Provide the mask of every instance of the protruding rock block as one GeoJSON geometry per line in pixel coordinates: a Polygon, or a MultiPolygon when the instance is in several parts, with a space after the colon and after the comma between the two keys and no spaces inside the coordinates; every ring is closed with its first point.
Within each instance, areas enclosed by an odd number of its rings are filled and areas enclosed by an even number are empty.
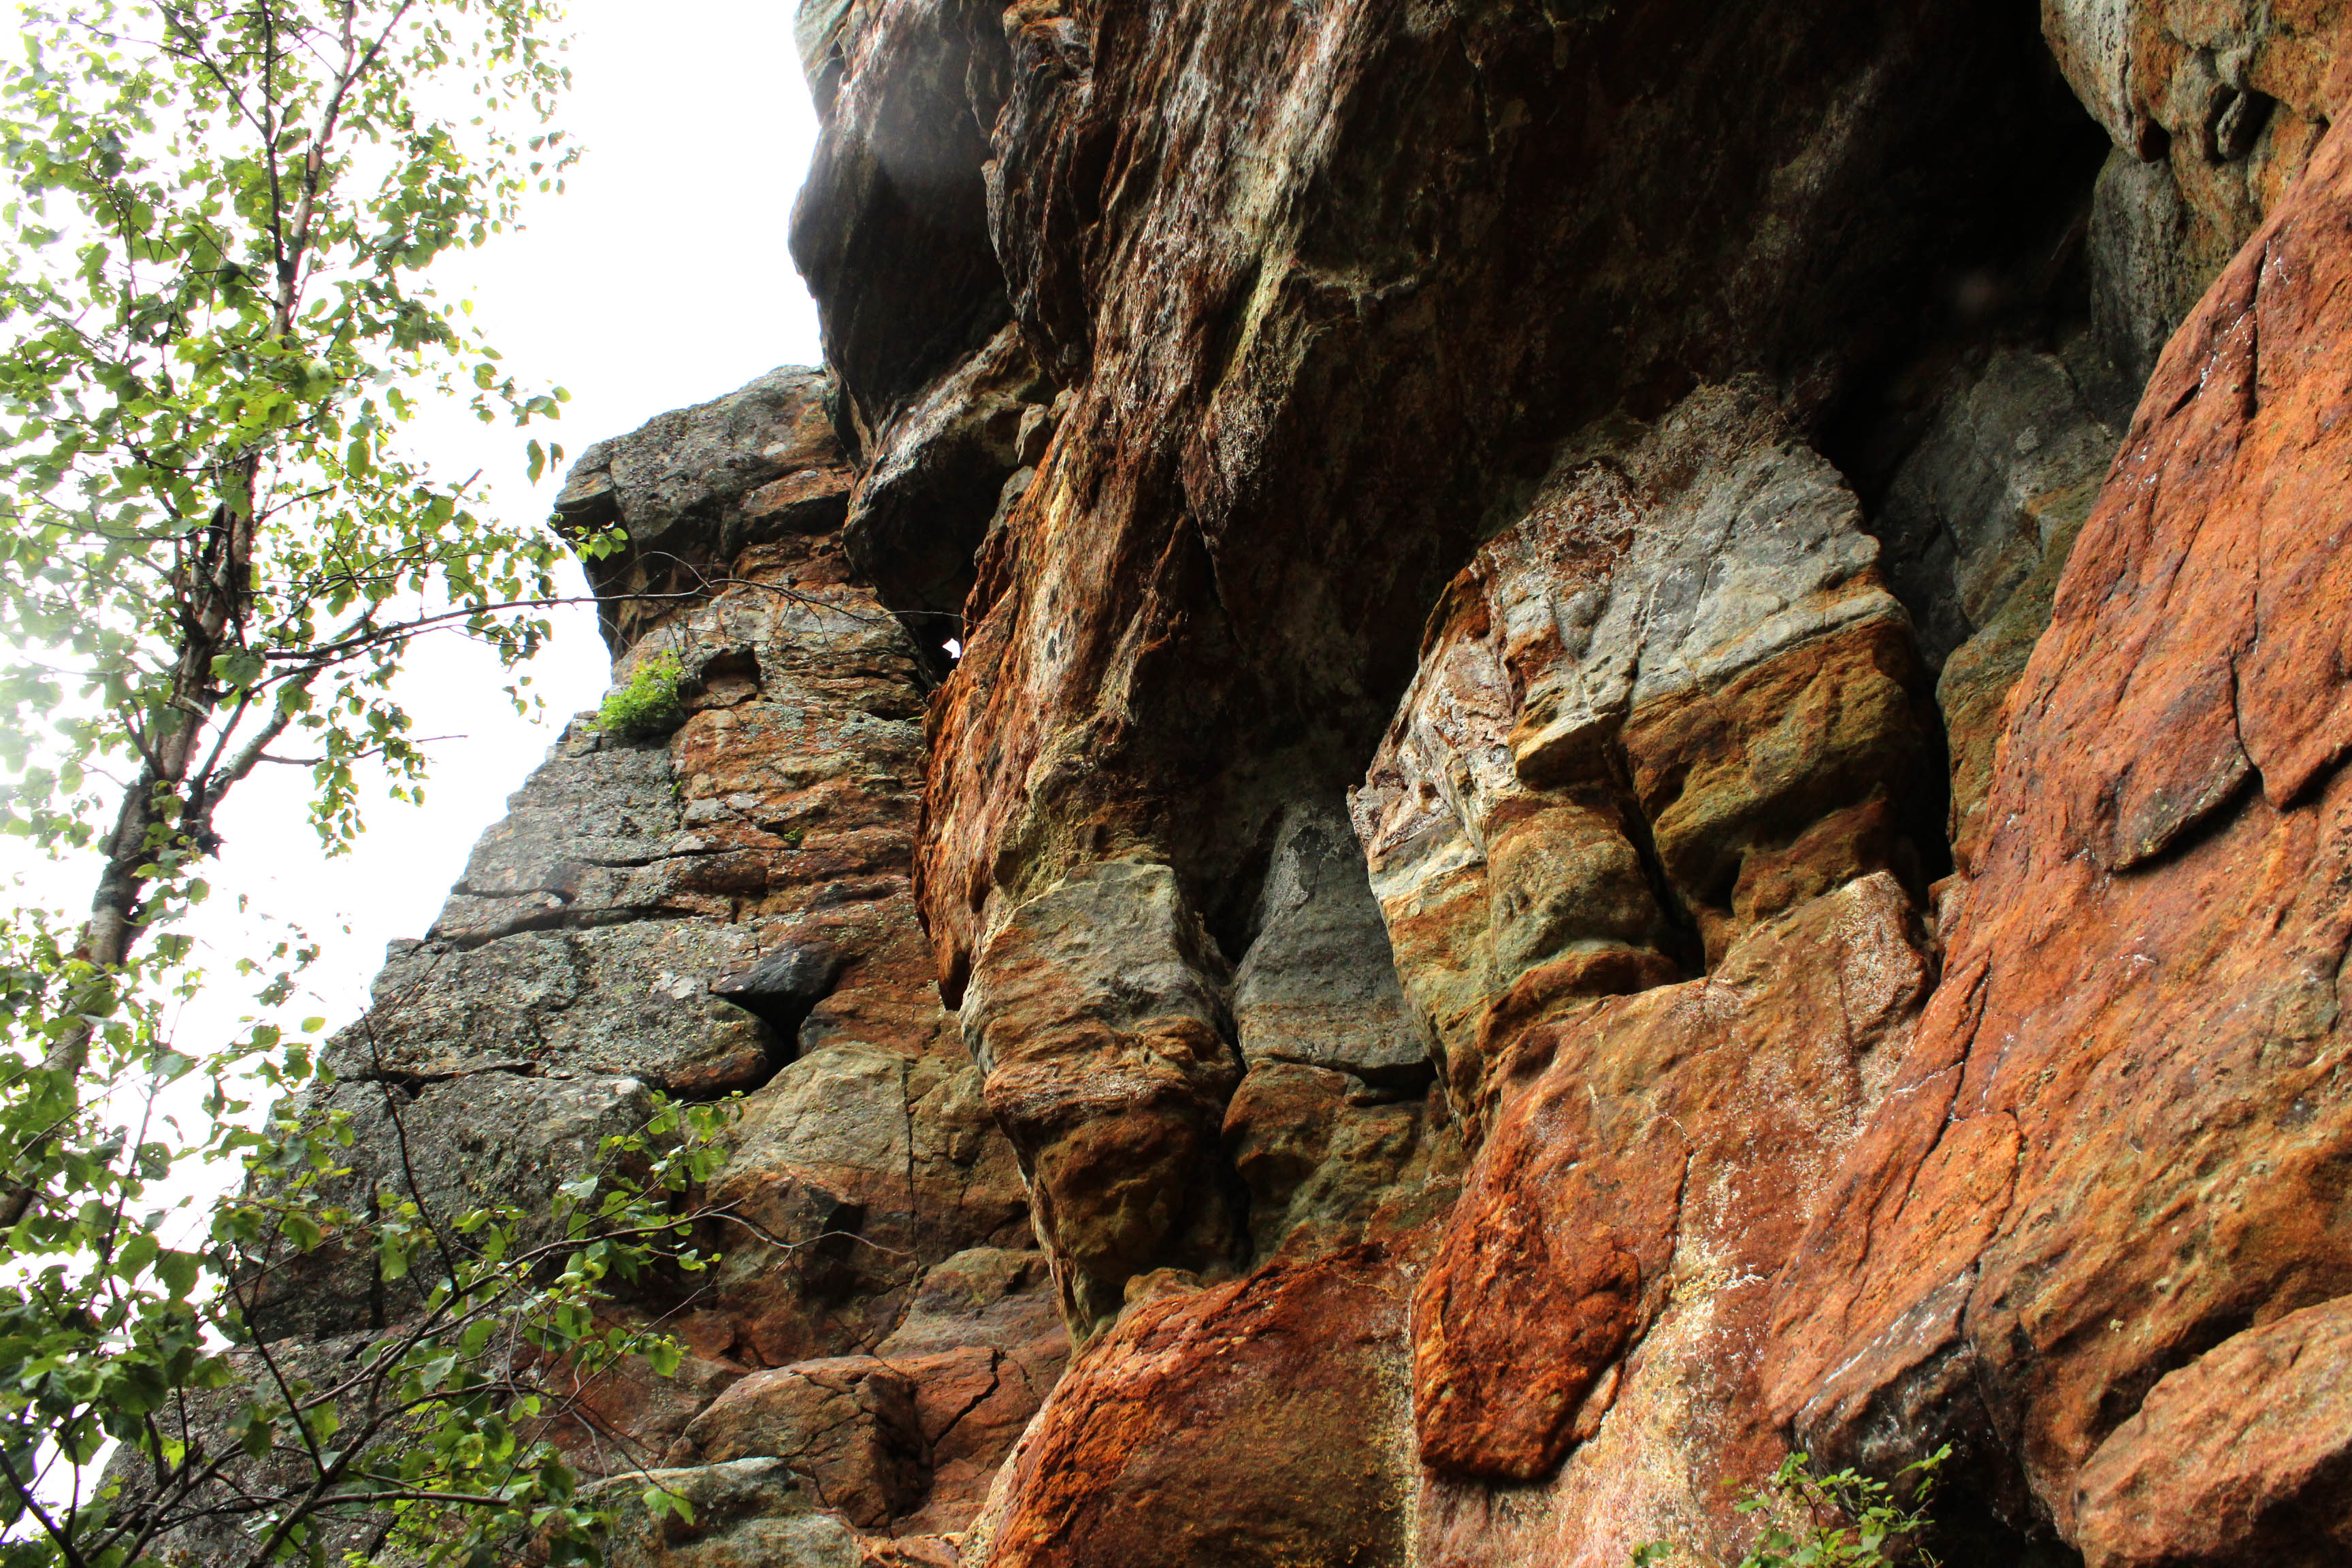
{"type": "Polygon", "coordinates": [[[953,0],[903,0],[885,5],[814,5],[803,11],[798,42],[824,120],[808,174],[793,205],[792,257],[818,301],[828,363],[840,377],[848,402],[842,424],[868,443],[926,384],[986,340],[1007,317],[1004,280],[991,249],[982,166],[990,155],[988,88],[1005,47],[994,15],[953,0]]]}
{"type": "Polygon", "coordinates": [[[1367,1247],[1306,1262],[1276,1261],[1241,1281],[1203,1290],[1178,1289],[1138,1306],[1080,1358],[1014,1454],[991,1513],[975,1527],[967,1559],[1000,1568],[1402,1568],[1408,1558],[1409,1419],[1403,1379],[1406,1281],[1395,1260],[1367,1247]]]}
{"type": "Polygon", "coordinates": [[[2295,183],[2340,106],[2347,28],[2340,8],[2329,0],[2300,0],[2285,5],[2210,4],[2204,0],[2043,0],[2043,32],[2072,87],[2122,154],[2153,166],[2177,191],[2183,219],[2175,241],[2191,282],[2181,306],[2215,275],[2295,183]]]}
{"type": "Polygon", "coordinates": [[[987,1102],[1023,1155],[1037,1230],[1052,1258],[1074,1333],[1090,1334],[1117,1313],[1128,1279],[1160,1267],[1206,1268],[1231,1258],[1238,1243],[1233,1198],[1217,1151],[1219,1124],[1240,1072],[1225,1004],[1226,967],[1165,865],[1117,861],[1094,865],[1018,907],[983,948],[962,1008],[964,1037],[985,1071],[987,1102]]]}
{"type": "Polygon", "coordinates": [[[671,1466],[712,1464],[755,1458],[778,1458],[812,1486],[821,1502],[859,1526],[872,1530],[913,1509],[929,1485],[929,1447],[917,1416],[914,1381],[906,1373],[873,1357],[853,1356],[807,1362],[751,1373],[733,1384],[690,1422],[668,1457],[671,1466]]]}
{"type": "Polygon", "coordinates": [[[2252,1562],[2315,1568],[2352,1557],[2352,1298],[2340,1297],[2233,1336],[2155,1384],[2137,1413],[2106,1438],[2081,1471],[2075,1501],[2076,1535],[2088,1568],[2200,1568],[2252,1562]]]}
{"type": "Polygon", "coordinates": [[[1406,988],[1443,1051],[1450,1092],[1472,1122],[1491,1114],[1515,1040],[1526,1026],[1576,998],[1654,987],[1719,962],[1745,930],[1855,878],[1895,868],[1917,887],[1933,863],[1942,791],[1907,617],[1876,574],[1877,542],[1862,530],[1859,504],[1828,464],[1801,443],[1767,390],[1747,382],[1696,393],[1654,428],[1620,433],[1605,455],[1566,461],[1521,521],[1484,548],[1449,590],[1415,679],[1352,806],[1406,988]]]}
{"type": "Polygon", "coordinates": [[[1297,805],[1282,820],[1260,900],[1255,937],[1234,976],[1232,1008],[1243,1058],[1250,1064],[1286,1062],[1339,1069],[1364,1080],[1415,1088],[1432,1071],[1425,1043],[1405,1004],[1381,911],[1368,882],[1364,857],[1344,809],[1337,800],[1297,805]]]}
{"type": "Polygon", "coordinates": [[[947,371],[877,434],[844,529],[844,543],[856,568],[928,648],[937,648],[967,634],[961,614],[975,579],[975,557],[1005,506],[1024,494],[1055,428],[1054,387],[1040,375],[1015,328],[1007,324],[985,345],[947,371]]]}
{"type": "Polygon", "coordinates": [[[833,383],[824,372],[783,366],[723,398],[657,416],[635,433],[596,443],[579,457],[556,500],[554,526],[572,538],[592,537],[616,525],[627,534],[623,549],[587,563],[607,641],[617,658],[654,627],[717,595],[742,551],[796,535],[826,533],[841,526],[853,479],[825,414],[833,383]]]}
{"type": "Polygon", "coordinates": [[[1477,1155],[1414,1301],[1414,1408],[1422,1459],[1442,1478],[1423,1504],[1428,1560],[1505,1563],[1581,1553],[1598,1563],[1661,1537],[1717,1552],[1738,1539],[1718,1480],[1771,1468],[1783,1448],[1749,1382],[1769,1317],[1770,1276],[1830,1194],[1832,1173],[1903,1053],[1934,974],[1909,898],[1882,871],[1748,930],[1708,978],[1581,1005],[1531,1030],[1519,1053],[1524,1077],[1477,1155]],[[1459,1480],[1540,1486],[1515,1512],[1523,1528],[1490,1536],[1480,1524],[1480,1493],[1459,1480]]]}
{"type": "Polygon", "coordinates": [[[1223,1129],[1223,1151],[1248,1190],[1251,1236],[1256,1256],[1265,1258],[1286,1249],[1317,1250],[1370,1236],[1384,1237],[1421,1227],[1450,1204],[1460,1159],[1458,1140],[1440,1121],[1441,1104],[1426,1092],[1370,1084],[1342,1070],[1270,1061],[1250,1068],[1226,1110],[1223,1129]]]}

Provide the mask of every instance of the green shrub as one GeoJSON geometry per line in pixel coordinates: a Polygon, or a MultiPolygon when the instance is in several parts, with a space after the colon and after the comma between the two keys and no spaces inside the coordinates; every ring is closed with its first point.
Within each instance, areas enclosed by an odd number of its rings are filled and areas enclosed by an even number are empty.
{"type": "MultiPolygon", "coordinates": [[[[1931,1522],[1927,1510],[1941,1467],[1951,1452],[1948,1445],[1898,1472],[1895,1484],[1880,1481],[1848,1468],[1824,1477],[1813,1474],[1809,1454],[1793,1452],[1762,1487],[1750,1487],[1736,1506],[1742,1514],[1765,1514],[1768,1525],[1738,1568],[1939,1568],[1937,1560],[1916,1539],[1931,1522]]],[[[1637,1546],[1633,1554],[1633,1568],[1652,1568],[1685,1554],[1670,1542],[1637,1546]]]]}
{"type": "Polygon", "coordinates": [[[603,732],[629,740],[664,734],[682,724],[687,714],[677,693],[684,671],[677,656],[664,653],[648,658],[638,665],[626,684],[607,692],[597,711],[596,727],[603,732]]]}

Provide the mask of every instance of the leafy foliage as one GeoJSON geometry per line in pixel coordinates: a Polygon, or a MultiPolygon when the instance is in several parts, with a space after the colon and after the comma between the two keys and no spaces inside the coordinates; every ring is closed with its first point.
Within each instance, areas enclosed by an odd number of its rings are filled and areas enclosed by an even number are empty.
{"type": "Polygon", "coordinates": [[[675,654],[661,653],[644,658],[634,669],[627,683],[608,692],[600,705],[596,721],[600,730],[625,739],[662,734],[677,728],[687,717],[678,691],[684,670],[675,654]]]}
{"type": "Polygon", "coordinates": [[[199,1063],[163,1043],[160,1006],[122,998],[94,1026],[89,1060],[78,1079],[42,1064],[46,1044],[77,1023],[55,1005],[81,981],[50,930],[36,921],[0,927],[0,1006],[16,1055],[0,1055],[0,1124],[13,1131],[52,1118],[16,1166],[39,1196],[5,1237],[13,1268],[0,1279],[0,1521],[12,1527],[8,1563],[131,1566],[174,1546],[215,1568],[324,1559],[331,1545],[397,1546],[420,1563],[468,1563],[534,1544],[555,1563],[591,1561],[604,1514],[587,1503],[554,1436],[581,1390],[634,1356],[665,1375],[678,1364],[673,1340],[612,1310],[612,1294],[657,1271],[693,1276],[710,1261],[693,1248],[688,1194],[715,1169],[728,1108],[662,1102],[641,1127],[604,1140],[595,1166],[563,1184],[547,1215],[486,1197],[458,1212],[435,1212],[411,1177],[352,1194],[350,1113],[316,1110],[331,1083],[316,1046],[260,1026],[237,1047],[199,1063]],[[327,1356],[256,1337],[276,1277],[336,1248],[371,1253],[378,1278],[416,1287],[418,1309],[327,1356]],[[187,1192],[191,1161],[240,1178],[231,1194],[207,1204],[187,1192]],[[201,1091],[195,1138],[159,1110],[182,1086],[201,1091]],[[247,1083],[278,1104],[255,1122],[237,1095],[247,1083]],[[93,1103],[131,1110],[121,1122],[93,1103]]]}
{"type": "MultiPolygon", "coordinates": [[[[422,395],[462,396],[486,422],[552,416],[563,395],[527,390],[423,274],[438,258],[506,228],[527,191],[557,189],[572,153],[544,123],[567,78],[546,32],[556,13],[547,0],[79,0],[23,6],[23,58],[0,71],[0,149],[14,197],[0,203],[7,266],[0,279],[0,632],[10,650],[0,658],[0,827],[54,847],[100,846],[110,863],[88,946],[108,963],[190,890],[186,866],[212,850],[219,801],[261,763],[294,763],[312,772],[314,824],[331,850],[356,834],[364,762],[388,768],[395,795],[417,795],[425,762],[391,679],[416,635],[455,629],[519,663],[545,642],[560,542],[541,526],[517,528],[475,512],[473,481],[446,482],[403,445],[422,395]]],[[[533,469],[562,456],[531,440],[533,469]]]]}
{"type": "MultiPolygon", "coordinates": [[[[1932,1525],[1928,1506],[1951,1448],[1948,1446],[1902,1469],[1891,1484],[1847,1468],[1824,1476],[1814,1474],[1809,1454],[1789,1454],[1768,1482],[1748,1489],[1735,1507],[1743,1514],[1762,1517],[1764,1528],[1738,1568],[1896,1568],[1914,1563],[1937,1568],[1937,1560],[1917,1539],[1932,1525]]],[[[1634,1549],[1633,1568],[1670,1563],[1679,1550],[1670,1542],[1652,1542],[1634,1549]]]]}
{"type": "MultiPolygon", "coordinates": [[[[249,1567],[390,1550],[425,1563],[592,1559],[596,1522],[556,1441],[583,1389],[633,1357],[674,1367],[677,1348],[621,1302],[649,1280],[698,1273],[688,1195],[712,1165],[723,1110],[662,1104],[562,1188],[551,1215],[478,1194],[438,1209],[413,1175],[362,1174],[348,1094],[375,1091],[404,1147],[394,1086],[333,1083],[310,1020],[297,1038],[265,1022],[209,1055],[173,1046],[169,1010],[206,986],[174,921],[202,899],[220,803],[261,764],[307,768],[313,825],[330,853],[352,841],[367,769],[386,769],[395,795],[418,796],[425,760],[393,679],[415,637],[452,629],[519,665],[549,637],[559,541],[482,514],[472,479],[451,483],[409,452],[405,436],[425,398],[457,397],[483,420],[522,426],[556,415],[562,394],[525,387],[425,276],[434,262],[511,226],[526,194],[558,190],[573,154],[548,120],[564,84],[552,0],[26,0],[18,55],[0,59],[0,829],[98,864],[90,916],[77,931],[34,913],[0,921],[0,1562],[11,1568],[134,1568],[170,1554],[249,1567]],[[269,1337],[273,1296],[307,1267],[356,1257],[402,1303],[335,1353],[269,1337]]],[[[283,1005],[308,952],[296,941],[237,964],[266,1008],[283,1005]]],[[[563,453],[529,440],[533,479],[563,453]]]]}

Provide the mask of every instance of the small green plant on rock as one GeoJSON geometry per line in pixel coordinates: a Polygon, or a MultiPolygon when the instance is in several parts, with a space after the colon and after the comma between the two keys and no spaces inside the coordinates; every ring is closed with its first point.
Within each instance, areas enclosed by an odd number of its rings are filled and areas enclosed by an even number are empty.
{"type": "Polygon", "coordinates": [[[681,724],[687,715],[678,692],[684,670],[677,656],[665,653],[650,657],[639,664],[626,683],[609,691],[599,707],[596,723],[601,732],[625,739],[643,739],[666,733],[681,724]]]}
{"type": "MultiPolygon", "coordinates": [[[[1939,1568],[1937,1561],[1916,1539],[1931,1523],[1927,1507],[1950,1449],[1948,1445],[1902,1469],[1891,1484],[1848,1468],[1825,1476],[1814,1474],[1809,1454],[1792,1452],[1762,1487],[1750,1487],[1735,1506],[1742,1514],[1766,1516],[1766,1527],[1738,1568],[1939,1568]]],[[[1691,1554],[1671,1542],[1658,1542],[1637,1546],[1633,1553],[1633,1568],[1657,1568],[1691,1554]]]]}

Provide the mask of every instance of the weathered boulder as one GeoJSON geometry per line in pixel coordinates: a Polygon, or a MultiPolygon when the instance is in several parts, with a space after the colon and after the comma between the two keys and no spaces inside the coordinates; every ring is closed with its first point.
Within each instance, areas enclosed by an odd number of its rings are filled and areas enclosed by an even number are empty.
{"type": "Polygon", "coordinates": [[[852,479],[825,415],[832,386],[823,372],[783,366],[724,398],[657,416],[637,431],[593,445],[575,462],[555,503],[554,527],[572,538],[585,540],[619,526],[627,535],[621,550],[584,559],[608,642],[616,657],[660,622],[716,595],[736,558],[747,548],[803,533],[825,533],[843,522],[852,479]]]}
{"type": "Polygon", "coordinates": [[[961,1531],[981,1512],[1003,1462],[1061,1375],[1070,1350],[1049,1274],[1036,1252],[974,1247],[928,1270],[906,1316],[874,1353],[908,1376],[915,1385],[916,1415],[929,1456],[930,1484],[922,1507],[898,1524],[900,1534],[961,1531]]]}
{"type": "Polygon", "coordinates": [[[1241,1281],[1205,1290],[1176,1285],[1143,1300],[1075,1364],[1011,1459],[997,1497],[967,1542],[968,1560],[1010,1568],[1118,1563],[1129,1568],[1391,1568],[1408,1562],[1410,1498],[1403,1462],[1409,1426],[1402,1366],[1406,1284],[1396,1259],[1367,1247],[1306,1262],[1276,1261],[1241,1281]]]}

